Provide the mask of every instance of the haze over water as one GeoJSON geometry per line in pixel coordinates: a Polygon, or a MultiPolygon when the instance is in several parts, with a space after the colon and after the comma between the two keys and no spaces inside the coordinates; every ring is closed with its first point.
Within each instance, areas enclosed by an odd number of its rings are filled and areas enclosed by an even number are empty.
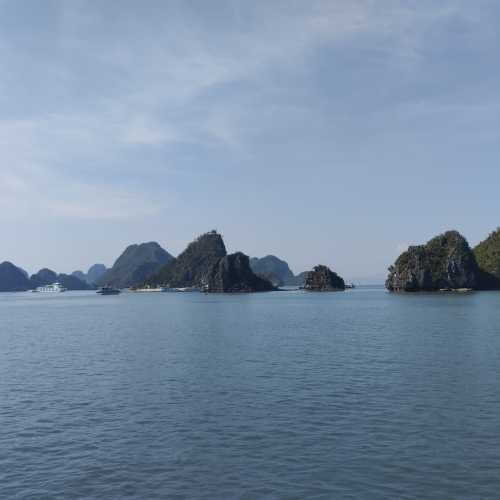
{"type": "Polygon", "coordinates": [[[497,384],[500,377],[499,292],[460,295],[392,295],[374,287],[335,294],[311,294],[296,292],[243,295],[156,294],[123,294],[116,297],[100,297],[91,292],[50,295],[0,294],[0,498],[34,499],[107,498],[236,499],[388,499],[497,498],[500,487],[500,397],[497,384]]]}

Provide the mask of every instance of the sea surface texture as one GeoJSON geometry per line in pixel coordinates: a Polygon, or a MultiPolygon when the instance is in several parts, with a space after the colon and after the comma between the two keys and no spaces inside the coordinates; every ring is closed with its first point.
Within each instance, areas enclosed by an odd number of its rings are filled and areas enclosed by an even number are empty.
{"type": "Polygon", "coordinates": [[[498,499],[500,494],[500,294],[495,292],[460,295],[391,295],[380,289],[361,288],[343,293],[277,292],[247,295],[207,295],[192,293],[125,294],[103,298],[91,292],[70,292],[63,294],[0,294],[0,499],[94,499],[309,499],[498,499]]]}

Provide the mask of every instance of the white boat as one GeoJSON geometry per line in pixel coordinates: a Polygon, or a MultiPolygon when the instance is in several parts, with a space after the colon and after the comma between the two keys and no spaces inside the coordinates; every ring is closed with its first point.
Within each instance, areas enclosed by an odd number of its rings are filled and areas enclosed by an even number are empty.
{"type": "Polygon", "coordinates": [[[157,287],[153,288],[152,287],[148,288],[135,288],[130,290],[134,292],[145,293],[162,292],[163,290],[163,288],[157,287]]]}
{"type": "Polygon", "coordinates": [[[44,286],[40,286],[36,288],[36,292],[55,293],[59,293],[67,291],[68,290],[59,283],[58,282],[44,286]]]}

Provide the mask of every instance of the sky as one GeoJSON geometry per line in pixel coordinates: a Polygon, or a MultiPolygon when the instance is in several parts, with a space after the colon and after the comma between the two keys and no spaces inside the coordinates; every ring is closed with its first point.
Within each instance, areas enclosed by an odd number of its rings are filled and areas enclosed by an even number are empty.
{"type": "Polygon", "coordinates": [[[500,2],[484,0],[441,0],[220,1],[0,0],[0,261],[9,260],[32,273],[45,266],[62,273],[86,268],[98,261],[110,266],[128,244],[155,240],[175,256],[196,236],[214,228],[222,233],[229,251],[242,251],[252,256],[276,255],[287,260],[296,274],[321,262],[346,278],[382,282],[387,268],[409,244],[419,244],[448,229],[459,229],[473,246],[500,224],[500,167],[500,2]]]}

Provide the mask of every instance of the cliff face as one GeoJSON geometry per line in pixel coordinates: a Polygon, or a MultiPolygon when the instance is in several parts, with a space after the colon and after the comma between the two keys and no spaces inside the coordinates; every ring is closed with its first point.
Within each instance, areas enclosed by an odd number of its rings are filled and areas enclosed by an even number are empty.
{"type": "Polygon", "coordinates": [[[483,289],[500,289],[500,229],[498,229],[489,235],[487,239],[478,244],[474,249],[474,254],[480,270],[480,287],[483,289]]]}
{"type": "Polygon", "coordinates": [[[326,291],[340,291],[345,290],[345,284],[343,279],[334,272],[330,270],[327,266],[321,265],[315,267],[312,271],[308,272],[304,284],[304,289],[310,291],[317,291],[321,292],[326,291]]]}
{"type": "Polygon", "coordinates": [[[215,264],[222,258],[226,256],[227,252],[221,235],[214,231],[202,235],[192,242],[188,246],[179,256],[160,269],[160,271],[147,280],[150,285],[161,284],[173,287],[184,287],[201,286],[203,280],[212,269],[215,264]]]}
{"type": "Polygon", "coordinates": [[[262,258],[250,258],[250,267],[254,273],[270,281],[277,286],[282,286],[293,282],[294,276],[289,267],[288,263],[273,255],[268,255],[262,258]]]}
{"type": "Polygon", "coordinates": [[[449,231],[430,240],[426,245],[412,246],[397,259],[394,265],[389,268],[389,274],[386,283],[386,288],[391,291],[436,291],[442,289],[475,288],[479,287],[479,269],[473,253],[466,239],[456,231],[449,231]]]}
{"type": "Polygon", "coordinates": [[[100,286],[108,285],[120,288],[135,286],[140,285],[163,266],[174,259],[173,257],[156,242],[150,242],[137,245],[130,245],[115,262],[112,268],[108,270],[98,278],[96,284],[100,286]]]}
{"type": "Polygon", "coordinates": [[[203,280],[204,289],[208,292],[222,292],[226,293],[243,292],[254,292],[271,291],[276,289],[271,282],[255,274],[250,267],[249,257],[240,252],[238,252],[221,258],[212,267],[203,280]]]}
{"type": "Polygon", "coordinates": [[[0,292],[26,291],[32,288],[31,283],[24,271],[9,262],[4,262],[0,264],[0,292]]]}

